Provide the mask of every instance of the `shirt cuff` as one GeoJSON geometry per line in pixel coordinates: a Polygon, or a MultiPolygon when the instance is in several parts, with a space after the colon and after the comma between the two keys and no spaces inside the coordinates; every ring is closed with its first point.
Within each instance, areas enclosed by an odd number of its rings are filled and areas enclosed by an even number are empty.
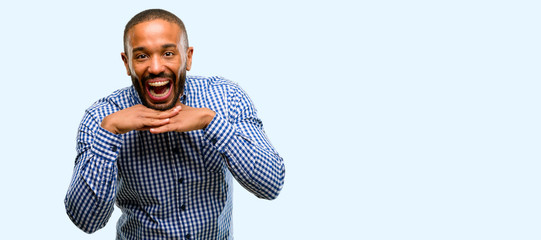
{"type": "Polygon", "coordinates": [[[117,159],[122,143],[122,136],[114,134],[106,130],[99,126],[96,131],[91,149],[94,154],[99,157],[113,162],[117,159]]]}
{"type": "Polygon", "coordinates": [[[236,128],[225,119],[217,112],[215,116],[209,125],[204,129],[204,133],[203,137],[208,141],[221,153],[225,152],[225,148],[235,134],[236,128]]]}

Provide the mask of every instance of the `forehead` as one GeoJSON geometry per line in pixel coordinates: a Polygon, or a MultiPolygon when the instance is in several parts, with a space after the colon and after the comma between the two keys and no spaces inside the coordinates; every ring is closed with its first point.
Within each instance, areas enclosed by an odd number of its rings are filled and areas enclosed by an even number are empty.
{"type": "Polygon", "coordinates": [[[156,46],[160,46],[166,44],[179,44],[181,35],[181,29],[177,24],[173,23],[160,19],[154,19],[156,20],[147,21],[139,23],[133,26],[128,32],[129,42],[132,48],[141,47],[150,48],[156,46]]]}

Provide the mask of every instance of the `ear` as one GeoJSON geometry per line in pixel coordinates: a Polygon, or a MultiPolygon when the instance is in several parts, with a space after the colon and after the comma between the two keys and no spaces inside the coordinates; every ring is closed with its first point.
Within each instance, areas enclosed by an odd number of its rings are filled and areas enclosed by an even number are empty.
{"type": "Polygon", "coordinates": [[[127,55],[123,52],[121,53],[121,57],[124,63],[127,73],[128,76],[131,76],[131,72],[129,67],[129,63],[127,55]]]}
{"type": "Polygon", "coordinates": [[[191,68],[192,62],[193,51],[194,51],[193,47],[189,47],[186,53],[187,54],[186,63],[186,69],[188,72],[191,68]]]}

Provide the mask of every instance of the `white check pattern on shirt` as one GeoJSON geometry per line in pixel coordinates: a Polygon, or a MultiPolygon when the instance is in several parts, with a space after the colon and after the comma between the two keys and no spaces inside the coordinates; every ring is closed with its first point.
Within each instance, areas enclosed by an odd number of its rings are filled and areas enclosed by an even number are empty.
{"type": "Polygon", "coordinates": [[[172,132],[153,135],[147,131],[133,131],[119,135],[112,134],[99,126],[104,117],[115,112],[142,103],[133,86],[119,90],[93,104],[85,113],[77,134],[77,154],[73,176],[65,200],[67,214],[77,227],[86,232],[91,233],[105,226],[113,211],[115,202],[123,212],[117,224],[117,239],[232,239],[231,219],[232,207],[232,176],[245,188],[259,198],[272,199],[277,197],[283,185],[285,173],[283,161],[268,140],[251,100],[239,86],[224,78],[187,76],[184,93],[180,101],[189,106],[210,108],[216,112],[216,116],[206,129],[182,133],[172,132]]]}

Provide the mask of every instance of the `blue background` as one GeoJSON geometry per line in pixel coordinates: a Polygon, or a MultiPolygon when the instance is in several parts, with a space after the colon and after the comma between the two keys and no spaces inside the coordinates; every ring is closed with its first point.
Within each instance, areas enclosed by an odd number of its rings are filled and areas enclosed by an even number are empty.
{"type": "Polygon", "coordinates": [[[98,99],[131,83],[125,72],[120,56],[124,24],[134,15],[147,8],[165,8],[178,15],[186,23],[190,43],[195,49],[191,75],[220,75],[239,83],[250,95],[258,109],[268,135],[286,162],[286,182],[280,197],[274,201],[259,200],[236,184],[234,203],[234,232],[237,239],[541,239],[540,148],[540,126],[541,6],[538,1],[419,1],[265,1],[170,1],[162,2],[140,1],[79,3],[75,1],[17,1],[0,3],[1,135],[0,150],[0,233],[3,239],[113,239],[120,211],[116,209],[108,225],[91,236],[77,229],[65,214],[63,199],[71,177],[75,154],[76,131],[85,109],[98,99]]]}

